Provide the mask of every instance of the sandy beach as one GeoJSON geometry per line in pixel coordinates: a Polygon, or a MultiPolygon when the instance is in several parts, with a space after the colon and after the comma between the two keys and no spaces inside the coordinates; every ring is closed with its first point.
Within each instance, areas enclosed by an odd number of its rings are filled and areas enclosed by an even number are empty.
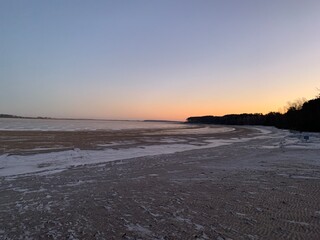
{"type": "Polygon", "coordinates": [[[130,130],[116,132],[96,131],[68,132],[0,131],[1,149],[0,221],[0,239],[218,239],[320,239],[320,134],[308,134],[309,140],[305,141],[302,133],[293,133],[272,128],[234,127],[232,131],[205,134],[194,132],[182,135],[170,130],[130,130]],[[132,150],[124,159],[117,159],[112,161],[102,160],[95,162],[67,165],[63,168],[51,167],[48,161],[38,162],[41,155],[41,159],[65,153],[81,152],[75,157],[89,159],[91,151],[99,153],[99,157],[111,151],[122,151],[135,148],[141,150],[144,156],[134,155],[132,150]],[[9,162],[20,161],[25,158],[32,168],[22,174],[16,175],[20,170],[9,162]],[[173,144],[192,147],[180,147],[168,152],[164,149],[173,144]],[[149,148],[154,149],[158,147],[154,155],[144,153],[149,148]],[[32,159],[36,162],[33,166],[32,159]]]}
{"type": "Polygon", "coordinates": [[[166,0],[156,1],[82,1],[0,0],[0,240],[292,240],[320,240],[320,13],[320,0],[294,1],[241,1],[237,0],[175,1],[166,0]]]}

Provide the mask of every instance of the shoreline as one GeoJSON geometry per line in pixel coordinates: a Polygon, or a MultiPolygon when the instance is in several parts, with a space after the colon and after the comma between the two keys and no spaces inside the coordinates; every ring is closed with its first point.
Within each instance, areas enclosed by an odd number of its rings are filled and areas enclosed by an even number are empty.
{"type": "Polygon", "coordinates": [[[238,141],[245,141],[251,134],[257,134],[258,131],[241,128],[220,127],[212,128],[202,128],[168,129],[149,129],[110,131],[84,131],[64,132],[10,131],[0,131],[0,142],[3,147],[0,151],[0,176],[27,174],[42,172],[62,171],[74,166],[112,161],[146,156],[168,154],[196,149],[215,147],[223,145],[231,144],[238,141]]]}

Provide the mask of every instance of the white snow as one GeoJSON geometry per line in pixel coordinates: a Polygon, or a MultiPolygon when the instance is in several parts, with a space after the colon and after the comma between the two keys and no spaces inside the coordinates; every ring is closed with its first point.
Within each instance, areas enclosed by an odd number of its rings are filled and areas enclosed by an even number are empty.
{"type": "MultiPolygon", "coordinates": [[[[278,148],[303,149],[320,149],[320,134],[316,133],[309,133],[309,140],[305,141],[303,138],[304,133],[291,133],[287,131],[279,130],[274,128],[260,127],[255,127],[261,132],[258,134],[254,134],[250,137],[242,138],[234,138],[225,140],[219,139],[208,139],[204,142],[198,143],[196,141],[189,143],[186,140],[183,144],[180,137],[175,143],[173,138],[169,138],[167,143],[164,144],[164,141],[159,141],[159,144],[142,146],[120,149],[88,150],[82,150],[78,149],[70,150],[66,150],[58,152],[42,153],[31,155],[7,155],[9,154],[0,155],[0,176],[12,176],[22,174],[29,174],[36,173],[42,175],[57,173],[62,171],[72,166],[100,163],[146,156],[168,154],[190,150],[215,147],[232,144],[232,143],[248,141],[254,139],[267,139],[268,145],[256,147],[268,149],[278,148]]],[[[111,143],[104,146],[116,145],[116,143],[111,143]]],[[[313,161],[320,161],[320,158],[313,161]]]]}
{"type": "Polygon", "coordinates": [[[300,222],[291,220],[287,220],[286,222],[294,224],[296,224],[304,226],[309,226],[309,223],[304,222],[300,222]]]}
{"type": "Polygon", "coordinates": [[[126,225],[126,226],[129,231],[138,232],[143,235],[146,236],[150,235],[153,233],[150,230],[144,227],[139,224],[130,224],[126,225]]]}
{"type": "Polygon", "coordinates": [[[27,155],[23,156],[19,155],[0,155],[0,176],[8,176],[22,174],[33,173],[46,174],[55,173],[67,169],[68,167],[89,164],[100,163],[124,159],[163,154],[167,154],[189,150],[203,148],[214,147],[229,144],[223,141],[217,141],[205,146],[197,146],[186,144],[169,144],[148,146],[123,149],[119,150],[115,149],[95,150],[83,150],[77,149],[59,152],[43,153],[32,155],[27,155]]]}
{"type": "Polygon", "coordinates": [[[165,133],[166,134],[177,134],[181,135],[194,134],[203,134],[218,133],[222,133],[232,131],[236,130],[234,129],[236,128],[228,127],[195,127],[193,128],[189,128],[183,129],[183,131],[179,129],[166,130],[160,131],[156,133],[150,133],[153,135],[157,134],[160,135],[165,133]]]}

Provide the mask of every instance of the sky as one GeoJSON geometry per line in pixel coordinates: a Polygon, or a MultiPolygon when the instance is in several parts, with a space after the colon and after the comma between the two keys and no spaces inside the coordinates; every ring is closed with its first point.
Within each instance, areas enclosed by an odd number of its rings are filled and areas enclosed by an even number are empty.
{"type": "Polygon", "coordinates": [[[222,115],[232,113],[267,113],[271,111],[282,111],[288,102],[301,98],[311,99],[319,94],[320,82],[320,1],[316,0],[179,0],[135,0],[94,1],[68,0],[38,0],[0,0],[0,113],[30,116],[112,119],[155,119],[184,120],[189,116],[212,115],[222,115]]]}

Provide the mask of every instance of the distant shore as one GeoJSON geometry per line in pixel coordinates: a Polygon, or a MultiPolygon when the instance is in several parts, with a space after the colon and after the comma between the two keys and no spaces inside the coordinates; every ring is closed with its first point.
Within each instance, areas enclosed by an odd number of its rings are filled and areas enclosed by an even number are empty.
{"type": "Polygon", "coordinates": [[[254,113],[230,114],[222,116],[213,116],[209,115],[205,116],[199,116],[189,117],[187,120],[188,123],[204,124],[233,125],[252,125],[269,126],[273,126],[282,129],[286,129],[299,131],[320,132],[320,96],[317,97],[308,101],[295,103],[291,104],[285,113],[275,112],[269,112],[268,114],[254,113]]]}
{"type": "Polygon", "coordinates": [[[0,118],[17,119],[35,119],[54,120],[79,120],[103,121],[134,121],[151,122],[155,122],[174,123],[181,123],[184,121],[167,120],[155,119],[137,120],[132,120],[120,119],[122,120],[116,119],[105,119],[87,118],[62,118],[44,117],[40,117],[42,116],[36,117],[32,117],[22,116],[7,114],[0,114],[0,118]]]}
{"type": "MultiPolygon", "coordinates": [[[[6,114],[0,114],[0,118],[24,119],[36,119],[59,120],[86,120],[103,121],[140,121],[138,120],[125,120],[107,119],[103,119],[85,118],[62,118],[44,117],[31,117],[21,116],[6,114]]],[[[142,119],[141,121],[143,121],[142,119]]]]}
{"type": "Polygon", "coordinates": [[[21,116],[6,114],[0,114],[0,118],[7,118],[22,119],[51,119],[53,118],[43,117],[29,117],[21,116]]]}

